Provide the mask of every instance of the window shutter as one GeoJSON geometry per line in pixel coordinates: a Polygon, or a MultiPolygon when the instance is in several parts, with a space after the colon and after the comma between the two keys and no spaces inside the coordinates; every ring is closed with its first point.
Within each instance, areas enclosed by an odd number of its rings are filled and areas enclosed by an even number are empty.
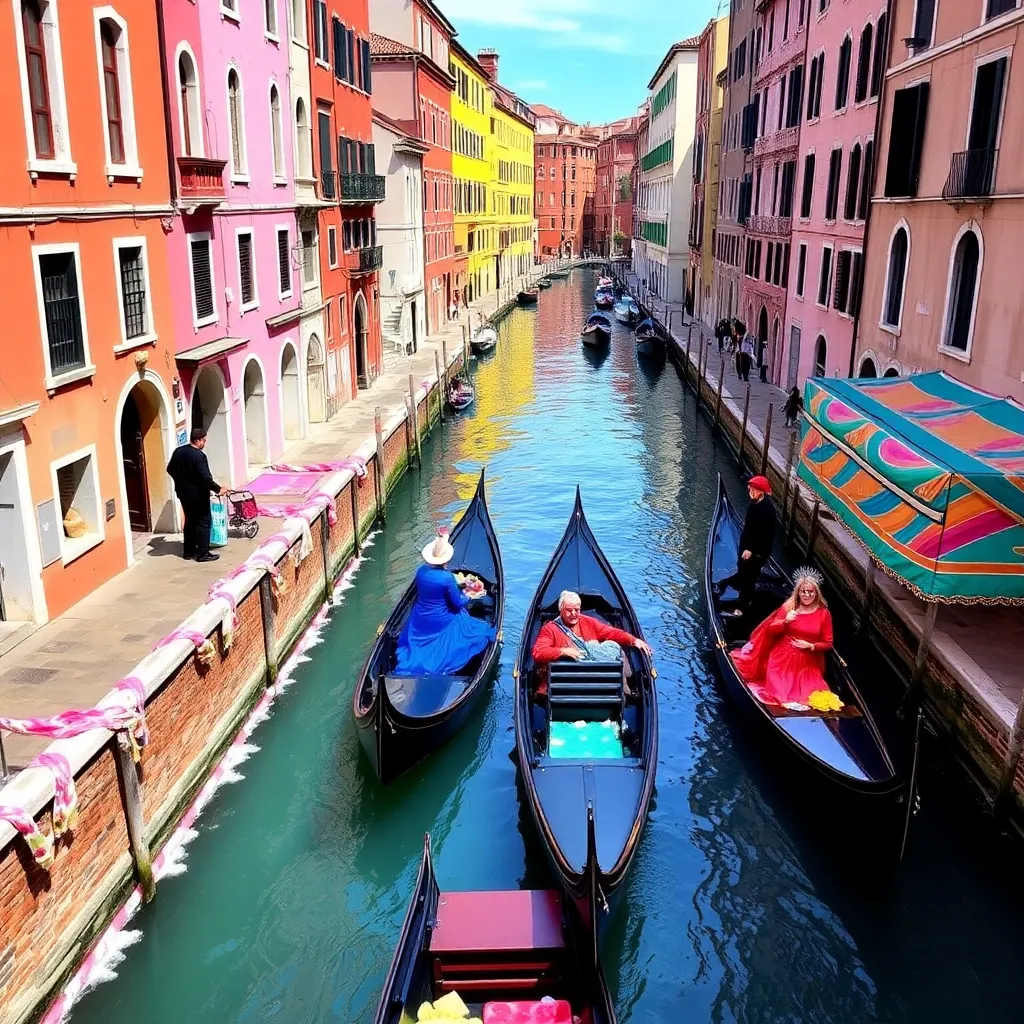
{"type": "Polygon", "coordinates": [[[853,254],[850,286],[849,311],[853,317],[859,315],[863,270],[863,255],[859,252],[853,254]]]}
{"type": "Polygon", "coordinates": [[[352,30],[346,28],[345,32],[346,38],[347,80],[351,84],[356,84],[356,59],[354,49],[355,35],[352,30]]]}
{"type": "Polygon", "coordinates": [[[926,82],[918,85],[916,89],[912,142],[909,169],[909,182],[910,190],[909,195],[917,196],[928,104],[930,83],[926,82]]]}
{"type": "Polygon", "coordinates": [[[238,240],[238,251],[241,304],[246,305],[251,304],[254,299],[252,264],[252,240],[251,235],[239,235],[238,240]]]}
{"type": "Polygon", "coordinates": [[[930,83],[923,83],[915,87],[899,90],[894,94],[893,109],[886,174],[885,195],[889,197],[916,196],[930,83]]]}
{"type": "Polygon", "coordinates": [[[340,80],[344,80],[342,37],[342,27],[341,22],[337,19],[333,19],[331,40],[332,44],[332,55],[333,71],[336,79],[340,80]]]}
{"type": "Polygon", "coordinates": [[[375,144],[369,144],[367,148],[368,159],[367,174],[376,175],[375,158],[375,144]]]}
{"type": "Polygon", "coordinates": [[[362,55],[363,85],[363,91],[368,94],[372,93],[371,67],[370,52],[370,45],[368,40],[361,41],[362,55]]]}
{"type": "Polygon", "coordinates": [[[279,279],[279,289],[282,294],[288,293],[292,290],[289,245],[289,232],[285,230],[280,230],[277,235],[278,245],[279,279]]]}
{"type": "Polygon", "coordinates": [[[836,264],[833,304],[834,308],[841,312],[847,312],[847,306],[849,279],[849,271],[850,253],[842,250],[837,257],[836,264]]]}
{"type": "Polygon", "coordinates": [[[214,315],[213,286],[210,258],[210,239],[193,239],[191,243],[191,255],[195,306],[197,319],[205,319],[214,315]]]}

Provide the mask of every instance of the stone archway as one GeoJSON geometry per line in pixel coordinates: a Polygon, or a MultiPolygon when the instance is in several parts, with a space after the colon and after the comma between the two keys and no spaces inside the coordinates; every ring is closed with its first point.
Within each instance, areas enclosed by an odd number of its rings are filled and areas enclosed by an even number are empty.
{"type": "Polygon", "coordinates": [[[326,386],[325,375],[326,370],[324,349],[317,335],[313,334],[308,341],[306,367],[307,401],[308,418],[311,423],[325,422],[327,418],[326,386]]]}
{"type": "Polygon", "coordinates": [[[209,365],[201,368],[194,381],[191,405],[191,424],[193,428],[200,427],[207,431],[207,444],[205,450],[213,478],[224,486],[232,481],[230,443],[229,404],[221,372],[215,366],[209,365]]]}
{"type": "Polygon", "coordinates": [[[284,441],[298,440],[302,435],[302,422],[299,380],[299,365],[294,345],[290,342],[286,342],[282,350],[280,372],[281,396],[281,412],[284,441]]]}
{"type": "Polygon", "coordinates": [[[248,466],[267,464],[269,460],[269,445],[267,425],[267,408],[265,382],[262,367],[256,358],[250,358],[245,366],[243,376],[243,409],[246,443],[246,458],[248,466]]]}
{"type": "Polygon", "coordinates": [[[368,322],[365,298],[361,292],[357,295],[354,307],[355,349],[356,361],[357,387],[363,389],[369,387],[368,366],[368,322]]]}
{"type": "Polygon", "coordinates": [[[878,376],[876,365],[874,361],[871,357],[865,357],[860,366],[858,374],[858,378],[877,378],[878,376]]]}
{"type": "Polygon", "coordinates": [[[898,368],[894,366],[890,366],[883,372],[883,377],[887,378],[898,377],[900,376],[900,372],[898,368]]]}

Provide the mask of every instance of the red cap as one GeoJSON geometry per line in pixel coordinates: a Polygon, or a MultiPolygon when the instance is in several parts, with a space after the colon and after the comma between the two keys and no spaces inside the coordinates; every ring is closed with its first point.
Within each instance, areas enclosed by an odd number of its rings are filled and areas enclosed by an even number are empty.
{"type": "Polygon", "coordinates": [[[759,475],[754,475],[748,482],[748,486],[756,489],[770,496],[772,492],[771,484],[765,476],[759,475]]]}

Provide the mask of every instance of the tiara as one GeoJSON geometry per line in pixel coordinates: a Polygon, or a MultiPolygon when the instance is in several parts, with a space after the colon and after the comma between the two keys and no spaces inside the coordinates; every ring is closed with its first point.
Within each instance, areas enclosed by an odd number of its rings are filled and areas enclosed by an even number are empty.
{"type": "Polygon", "coordinates": [[[803,579],[809,579],[815,584],[817,588],[821,589],[825,583],[825,579],[822,573],[812,567],[804,566],[797,569],[793,576],[795,583],[803,579]]]}

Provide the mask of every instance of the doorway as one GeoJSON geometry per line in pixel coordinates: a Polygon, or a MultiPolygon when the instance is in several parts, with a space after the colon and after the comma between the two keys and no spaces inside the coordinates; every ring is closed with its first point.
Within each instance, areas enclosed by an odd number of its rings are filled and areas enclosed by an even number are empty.
{"type": "Polygon", "coordinates": [[[120,433],[122,456],[122,468],[124,476],[129,523],[132,533],[149,533],[152,525],[147,480],[147,470],[142,419],[136,396],[137,386],[128,395],[121,414],[120,433]]]}
{"type": "Polygon", "coordinates": [[[17,476],[17,467],[13,451],[0,452],[0,621],[19,620],[33,621],[34,615],[33,590],[24,520],[25,507],[17,476]]]}
{"type": "Polygon", "coordinates": [[[246,363],[243,378],[243,403],[246,438],[246,451],[247,465],[262,465],[268,462],[266,395],[262,368],[254,357],[246,363]]]}
{"type": "Polygon", "coordinates": [[[213,478],[225,486],[233,479],[231,470],[229,412],[223,380],[218,370],[212,366],[205,366],[200,371],[195,383],[191,406],[193,428],[199,427],[205,430],[208,438],[205,450],[213,478]]]}
{"type": "Polygon", "coordinates": [[[412,348],[412,353],[415,354],[418,350],[419,330],[417,301],[413,299],[410,305],[412,348]]]}
{"type": "Polygon", "coordinates": [[[789,351],[789,359],[786,389],[790,390],[797,385],[799,370],[801,335],[801,327],[792,324],[789,351]]]}
{"type": "Polygon", "coordinates": [[[307,404],[310,423],[318,423],[325,422],[327,418],[325,378],[325,365],[324,350],[316,334],[310,336],[307,352],[307,404]]]}
{"type": "Polygon", "coordinates": [[[301,417],[298,363],[294,346],[290,342],[285,344],[282,352],[280,373],[281,377],[281,396],[283,435],[285,441],[296,440],[301,437],[301,417]]]}
{"type": "Polygon", "coordinates": [[[766,358],[769,335],[769,325],[766,307],[762,306],[758,318],[758,322],[757,337],[758,341],[757,350],[755,354],[756,361],[756,365],[762,369],[761,374],[761,380],[765,379],[764,369],[766,362],[766,358]]]}
{"type": "MultiPolygon", "coordinates": [[[[367,352],[368,332],[365,300],[361,292],[357,297],[354,307],[354,322],[356,341],[356,359],[357,387],[363,389],[369,386],[367,371],[367,352]]],[[[443,323],[443,317],[438,321],[443,323]]]]}

